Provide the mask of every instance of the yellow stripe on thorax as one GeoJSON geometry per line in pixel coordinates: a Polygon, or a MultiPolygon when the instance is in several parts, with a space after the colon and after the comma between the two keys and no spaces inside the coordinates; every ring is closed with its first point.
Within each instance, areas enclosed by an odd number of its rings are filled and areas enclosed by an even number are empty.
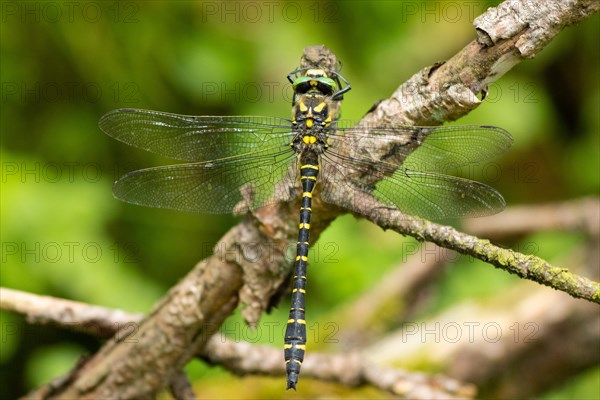
{"type": "Polygon", "coordinates": [[[320,103],[312,109],[318,113],[319,113],[323,110],[326,105],[325,101],[320,103]]]}
{"type": "Polygon", "coordinates": [[[306,144],[312,144],[316,143],[317,139],[315,136],[309,135],[307,135],[302,137],[302,141],[306,144]]]}

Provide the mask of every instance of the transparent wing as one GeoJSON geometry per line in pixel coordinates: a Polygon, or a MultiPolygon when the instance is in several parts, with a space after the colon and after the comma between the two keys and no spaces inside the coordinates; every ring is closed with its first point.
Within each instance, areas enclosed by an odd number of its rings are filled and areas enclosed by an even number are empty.
{"type": "MultiPolygon", "coordinates": [[[[505,152],[512,144],[512,137],[505,131],[497,127],[477,126],[414,127],[375,127],[345,128],[342,124],[337,134],[330,137],[330,145],[323,158],[329,170],[333,169],[344,178],[326,182],[332,187],[323,189],[323,197],[325,201],[335,202],[333,194],[335,185],[344,184],[371,194],[383,203],[407,213],[436,221],[465,217],[491,215],[503,209],[505,205],[504,198],[494,189],[481,183],[444,174],[467,164],[484,162],[505,152]],[[363,183],[359,185],[353,184],[358,179],[363,183]]],[[[351,201],[342,205],[358,211],[351,201]]]]}
{"type": "Polygon", "coordinates": [[[116,198],[130,203],[158,208],[166,208],[185,211],[219,214],[258,208],[263,205],[281,201],[289,201],[297,195],[295,190],[298,170],[295,155],[288,147],[282,148],[278,146],[247,156],[240,156],[208,162],[165,166],[135,171],[125,175],[114,184],[113,191],[116,198]]]}
{"type": "Polygon", "coordinates": [[[394,206],[406,213],[423,217],[431,220],[438,221],[461,217],[476,217],[494,214],[502,210],[505,206],[505,202],[501,194],[494,189],[482,183],[456,177],[428,172],[401,169],[397,171],[390,177],[385,178],[377,183],[373,192],[374,196],[385,204],[394,206]]]}
{"type": "Polygon", "coordinates": [[[99,121],[99,127],[108,135],[127,144],[181,161],[200,162],[230,157],[236,155],[247,154],[279,144],[289,144],[293,135],[290,121],[284,119],[268,117],[218,116],[186,116],[148,110],[128,109],[118,109],[105,114],[99,121]]]}
{"type": "Polygon", "coordinates": [[[506,152],[511,146],[513,142],[512,136],[508,132],[501,128],[490,126],[441,126],[437,127],[389,126],[365,125],[357,128],[355,121],[337,121],[338,132],[330,137],[330,148],[334,151],[344,143],[350,144],[353,148],[358,150],[354,157],[359,158],[368,163],[384,163],[397,166],[402,165],[406,168],[421,170],[441,172],[451,171],[462,166],[488,161],[506,152]],[[385,152],[375,153],[373,149],[384,148],[385,152]]]}

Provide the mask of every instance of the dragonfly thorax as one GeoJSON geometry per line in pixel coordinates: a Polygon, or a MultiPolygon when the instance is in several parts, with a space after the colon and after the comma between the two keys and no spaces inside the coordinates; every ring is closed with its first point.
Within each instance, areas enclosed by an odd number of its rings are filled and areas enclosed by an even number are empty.
{"type": "Polygon", "coordinates": [[[322,152],[327,146],[327,135],[331,130],[332,116],[330,112],[329,102],[331,101],[330,97],[309,91],[309,93],[298,95],[292,110],[292,118],[293,128],[296,134],[292,143],[292,147],[298,152],[307,146],[314,148],[318,152],[322,152]]]}
{"type": "Polygon", "coordinates": [[[295,102],[292,108],[292,121],[295,126],[300,127],[304,126],[309,129],[313,129],[313,126],[320,127],[328,127],[332,120],[329,104],[331,102],[331,98],[318,92],[310,92],[296,96],[295,102]]]}

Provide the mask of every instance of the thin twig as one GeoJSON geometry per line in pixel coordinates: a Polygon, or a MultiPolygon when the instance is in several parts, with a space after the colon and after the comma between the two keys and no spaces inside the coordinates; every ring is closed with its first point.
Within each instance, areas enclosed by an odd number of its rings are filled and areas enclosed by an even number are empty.
{"type": "MultiPolygon", "coordinates": [[[[399,233],[413,236],[419,239],[432,242],[442,247],[449,248],[487,262],[499,268],[523,278],[528,279],[567,293],[576,298],[580,298],[600,304],[600,283],[579,275],[572,273],[567,269],[554,266],[537,256],[523,254],[509,249],[505,249],[493,244],[488,240],[479,238],[458,231],[452,227],[436,224],[426,220],[406,215],[396,210],[386,209],[379,209],[377,213],[368,216],[369,220],[382,227],[391,229],[399,233]]],[[[369,200],[369,196],[365,196],[359,203],[367,210],[372,210],[378,206],[378,202],[369,200]]]]}
{"type": "MultiPolygon", "coordinates": [[[[473,398],[476,393],[475,387],[441,375],[434,375],[378,366],[359,353],[352,353],[348,355],[328,355],[311,352],[306,358],[303,364],[303,376],[339,383],[349,386],[359,386],[367,384],[382,390],[410,399],[434,399],[473,398]]],[[[280,375],[285,373],[281,352],[273,347],[252,345],[246,342],[233,341],[222,336],[214,335],[209,342],[203,354],[203,359],[225,366],[231,371],[240,375],[252,374],[280,375]]]]}
{"type": "Polygon", "coordinates": [[[145,316],[141,314],[133,314],[120,310],[109,309],[75,301],[59,299],[51,296],[36,295],[7,288],[0,288],[0,308],[6,311],[10,311],[24,315],[30,324],[51,325],[56,324],[61,327],[66,327],[70,330],[93,335],[100,338],[111,338],[118,329],[130,327],[131,321],[140,321],[145,316]]]}

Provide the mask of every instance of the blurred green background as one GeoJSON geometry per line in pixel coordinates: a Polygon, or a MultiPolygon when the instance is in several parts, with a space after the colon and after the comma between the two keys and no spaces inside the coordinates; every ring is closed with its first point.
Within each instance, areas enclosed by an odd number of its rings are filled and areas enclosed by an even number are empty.
{"type": "MultiPolygon", "coordinates": [[[[114,108],[131,107],[201,115],[257,115],[290,116],[291,89],[285,75],[298,66],[304,46],[326,44],[344,64],[342,72],[353,88],[344,101],[342,118],[359,119],[377,100],[388,97],[397,86],[424,67],[448,58],[476,37],[471,20],[496,2],[403,2],[387,1],[269,2],[9,2],[2,2],[1,47],[2,266],[0,272],[1,286],[144,313],[199,260],[211,254],[213,245],[237,220],[231,216],[193,215],[126,205],[111,198],[111,183],[124,172],[164,162],[158,157],[126,146],[102,134],[96,125],[100,116],[114,108]]],[[[566,200],[599,192],[599,20],[597,15],[578,26],[564,30],[536,59],[520,64],[491,86],[487,101],[459,123],[498,125],[510,131],[516,140],[513,150],[499,162],[505,174],[486,180],[502,192],[510,205],[566,200]]],[[[322,236],[311,256],[309,308],[313,322],[370,287],[385,272],[400,262],[406,244],[414,241],[347,216],[336,221],[322,236]]],[[[93,338],[53,328],[30,326],[17,316],[2,312],[1,399],[12,398],[69,370],[80,355],[94,352],[101,344],[93,338]]],[[[469,263],[457,277],[447,273],[432,301],[431,313],[464,299],[491,295],[516,282],[509,274],[469,263]]],[[[195,362],[188,367],[193,381],[203,386],[203,397],[280,397],[284,378],[235,378],[222,370],[195,362]]],[[[574,382],[556,388],[546,396],[598,395],[598,368],[574,382]]],[[[536,238],[540,255],[552,258],[555,244],[575,246],[568,233],[536,238]]],[[[280,323],[287,318],[287,297],[279,308],[262,320],[280,323]]],[[[229,320],[227,329],[245,329],[238,315],[229,320]]],[[[330,393],[350,393],[328,386],[330,393]]]]}

